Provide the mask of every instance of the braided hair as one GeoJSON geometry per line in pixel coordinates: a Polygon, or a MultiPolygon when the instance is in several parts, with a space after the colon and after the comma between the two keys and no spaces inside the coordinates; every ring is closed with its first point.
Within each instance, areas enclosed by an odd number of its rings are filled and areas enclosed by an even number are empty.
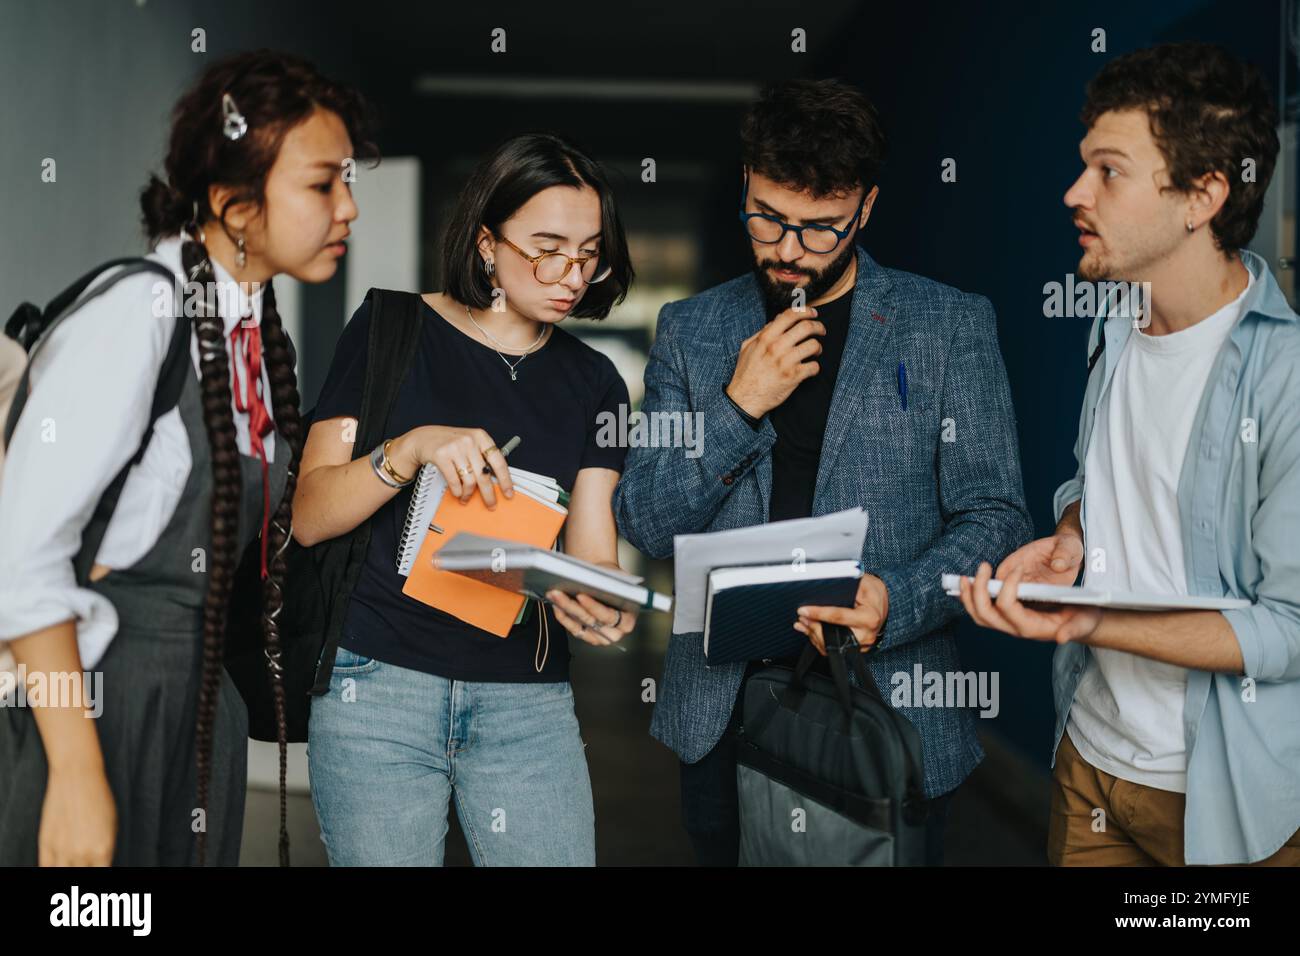
{"type": "Polygon", "coordinates": [[[263,631],[269,670],[271,675],[279,754],[280,863],[287,867],[289,846],[287,827],[287,732],[278,620],[284,605],[282,584],[286,571],[285,553],[291,541],[292,504],[303,443],[302,425],[299,413],[300,398],[288,341],[276,309],[273,290],[269,284],[264,292],[262,330],[271,389],[272,414],[281,434],[290,447],[291,457],[283,495],[268,527],[268,546],[269,564],[263,592],[263,631]]]}
{"type": "MultiPolygon", "coordinates": [[[[211,547],[207,565],[209,576],[203,611],[202,670],[199,691],[195,746],[197,766],[196,805],[206,813],[212,769],[213,731],[224,658],[224,639],[227,612],[237,563],[239,515],[241,496],[240,454],[236,444],[232,407],[230,368],[225,345],[223,321],[213,300],[217,286],[211,261],[203,244],[190,239],[182,247],[182,265],[190,281],[199,283],[204,294],[197,302],[193,323],[200,353],[201,405],[209,441],[213,481],[211,504],[211,547]]],[[[199,865],[206,861],[206,825],[197,834],[199,865]]],[[[272,681],[278,683],[278,675],[272,671],[272,681]]]]}
{"type": "MultiPolygon", "coordinates": [[[[211,549],[202,618],[202,666],[195,733],[197,782],[196,806],[206,814],[212,774],[213,736],[223,668],[226,622],[238,560],[241,470],[232,410],[231,375],[213,265],[202,240],[204,224],[215,219],[224,230],[226,210],[240,202],[265,203],[265,183],[287,132],[318,109],[332,110],[346,124],[357,156],[378,156],[367,136],[370,111],[360,95],[323,77],[305,59],[261,49],[228,57],[212,65],[175,107],[164,180],[154,175],[140,198],[145,228],[151,240],[185,231],[181,261],[192,291],[197,284],[201,294],[187,303],[199,349],[201,404],[212,460],[211,549]],[[235,141],[222,136],[221,101],[227,92],[236,100],[249,125],[247,134],[235,141]],[[207,191],[215,183],[235,188],[235,197],[217,212],[210,209],[207,191]]],[[[297,383],[288,338],[277,312],[273,289],[268,282],[263,291],[261,330],[275,427],[288,447],[289,463],[286,486],[267,529],[268,568],[263,585],[262,628],[275,714],[279,753],[280,815],[279,854],[281,865],[289,865],[286,798],[287,729],[279,627],[292,518],[291,509],[303,440],[297,383]]],[[[206,826],[196,836],[198,863],[206,861],[206,826]]]]}

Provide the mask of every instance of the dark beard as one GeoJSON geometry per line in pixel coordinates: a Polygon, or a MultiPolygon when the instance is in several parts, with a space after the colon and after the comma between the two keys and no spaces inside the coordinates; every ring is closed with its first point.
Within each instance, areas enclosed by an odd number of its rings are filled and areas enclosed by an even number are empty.
{"type": "Polygon", "coordinates": [[[807,305],[831,289],[842,276],[854,253],[854,241],[844,243],[842,250],[830,264],[820,271],[809,270],[794,266],[790,267],[810,277],[808,285],[800,287],[793,283],[777,281],[770,276],[767,269],[778,264],[779,259],[762,263],[754,258],[751,263],[764,303],[767,319],[769,320],[792,306],[792,296],[795,288],[803,288],[807,305]]]}

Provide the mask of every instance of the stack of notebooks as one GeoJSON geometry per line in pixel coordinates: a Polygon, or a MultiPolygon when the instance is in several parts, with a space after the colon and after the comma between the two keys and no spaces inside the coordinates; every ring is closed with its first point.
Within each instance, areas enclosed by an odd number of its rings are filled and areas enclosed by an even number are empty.
{"type": "Polygon", "coordinates": [[[607,606],[635,611],[647,610],[670,611],[672,598],[643,587],[641,577],[593,564],[566,554],[461,531],[432,557],[436,568],[456,573],[483,583],[541,599],[552,589],[568,593],[585,593],[607,606]]]}
{"type": "Polygon", "coordinates": [[[515,494],[509,499],[498,493],[496,510],[489,510],[478,491],[465,503],[446,493],[446,483],[434,465],[421,468],[400,541],[397,564],[399,573],[407,578],[402,593],[497,636],[507,637],[512,627],[521,621],[528,598],[543,599],[548,590],[587,594],[612,607],[669,611],[672,599],[643,587],[638,577],[585,562],[553,550],[567,515],[568,495],[553,479],[517,468],[509,468],[515,494]]]}
{"type": "Polygon", "coordinates": [[[427,463],[420,471],[399,545],[397,564],[399,573],[407,578],[402,593],[503,638],[522,617],[528,596],[435,568],[432,557],[460,532],[503,538],[548,550],[554,547],[567,515],[568,496],[552,478],[511,467],[509,471],[516,494],[508,499],[498,493],[496,510],[489,510],[478,491],[465,503],[446,493],[446,483],[436,467],[427,463]]]}
{"type": "Polygon", "coordinates": [[[799,606],[853,606],[862,570],[860,562],[854,559],[750,566],[718,567],[708,573],[702,650],[709,665],[797,655],[808,645],[808,637],[793,629],[799,606]]]}
{"type": "Polygon", "coordinates": [[[673,634],[703,633],[703,651],[709,665],[794,656],[809,645],[808,638],[794,628],[799,606],[853,606],[861,574],[868,515],[860,507],[833,513],[714,532],[674,536],[676,599],[673,634]]]}

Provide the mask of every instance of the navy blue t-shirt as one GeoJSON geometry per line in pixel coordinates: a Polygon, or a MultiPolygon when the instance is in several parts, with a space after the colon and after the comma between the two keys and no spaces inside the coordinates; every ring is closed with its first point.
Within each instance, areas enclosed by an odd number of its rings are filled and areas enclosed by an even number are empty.
{"type": "MultiPolygon", "coordinates": [[[[543,346],[518,363],[516,382],[496,350],[468,337],[424,302],[420,338],[409,374],[403,379],[384,433],[393,439],[414,428],[430,424],[482,428],[501,446],[514,434],[522,441],[509,457],[510,465],[549,476],[571,492],[579,469],[592,467],[622,470],[627,448],[600,446],[597,441],[602,410],[617,416],[619,405],[629,403],[627,387],[608,358],[557,326],[543,346]]],[[[401,593],[405,580],[395,569],[398,544],[414,486],[402,490],[374,514],[368,551],[348,608],[340,644],[357,654],[451,679],[470,681],[543,682],[568,680],[568,636],[546,604],[549,627],[549,649],[544,635],[539,649],[539,621],[534,601],[530,615],[503,639],[401,593]],[[539,673],[535,665],[545,652],[545,663],[539,673]]],[[[371,314],[367,301],[358,309],[341,334],[313,420],[360,416],[371,314]]]]}

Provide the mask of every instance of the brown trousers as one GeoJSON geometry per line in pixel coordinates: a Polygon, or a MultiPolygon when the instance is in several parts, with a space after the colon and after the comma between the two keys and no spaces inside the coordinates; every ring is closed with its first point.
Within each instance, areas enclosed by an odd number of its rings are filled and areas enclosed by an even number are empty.
{"type": "MultiPolygon", "coordinates": [[[[1057,750],[1053,779],[1048,840],[1048,861],[1054,866],[1184,866],[1184,823],[1185,795],[1125,781],[1093,767],[1079,753],[1066,732],[1057,750]],[[1094,830],[1096,819],[1104,819],[1104,827],[1094,830]]],[[[1300,830],[1272,856],[1251,865],[1272,866],[1300,866],[1300,830]]]]}

